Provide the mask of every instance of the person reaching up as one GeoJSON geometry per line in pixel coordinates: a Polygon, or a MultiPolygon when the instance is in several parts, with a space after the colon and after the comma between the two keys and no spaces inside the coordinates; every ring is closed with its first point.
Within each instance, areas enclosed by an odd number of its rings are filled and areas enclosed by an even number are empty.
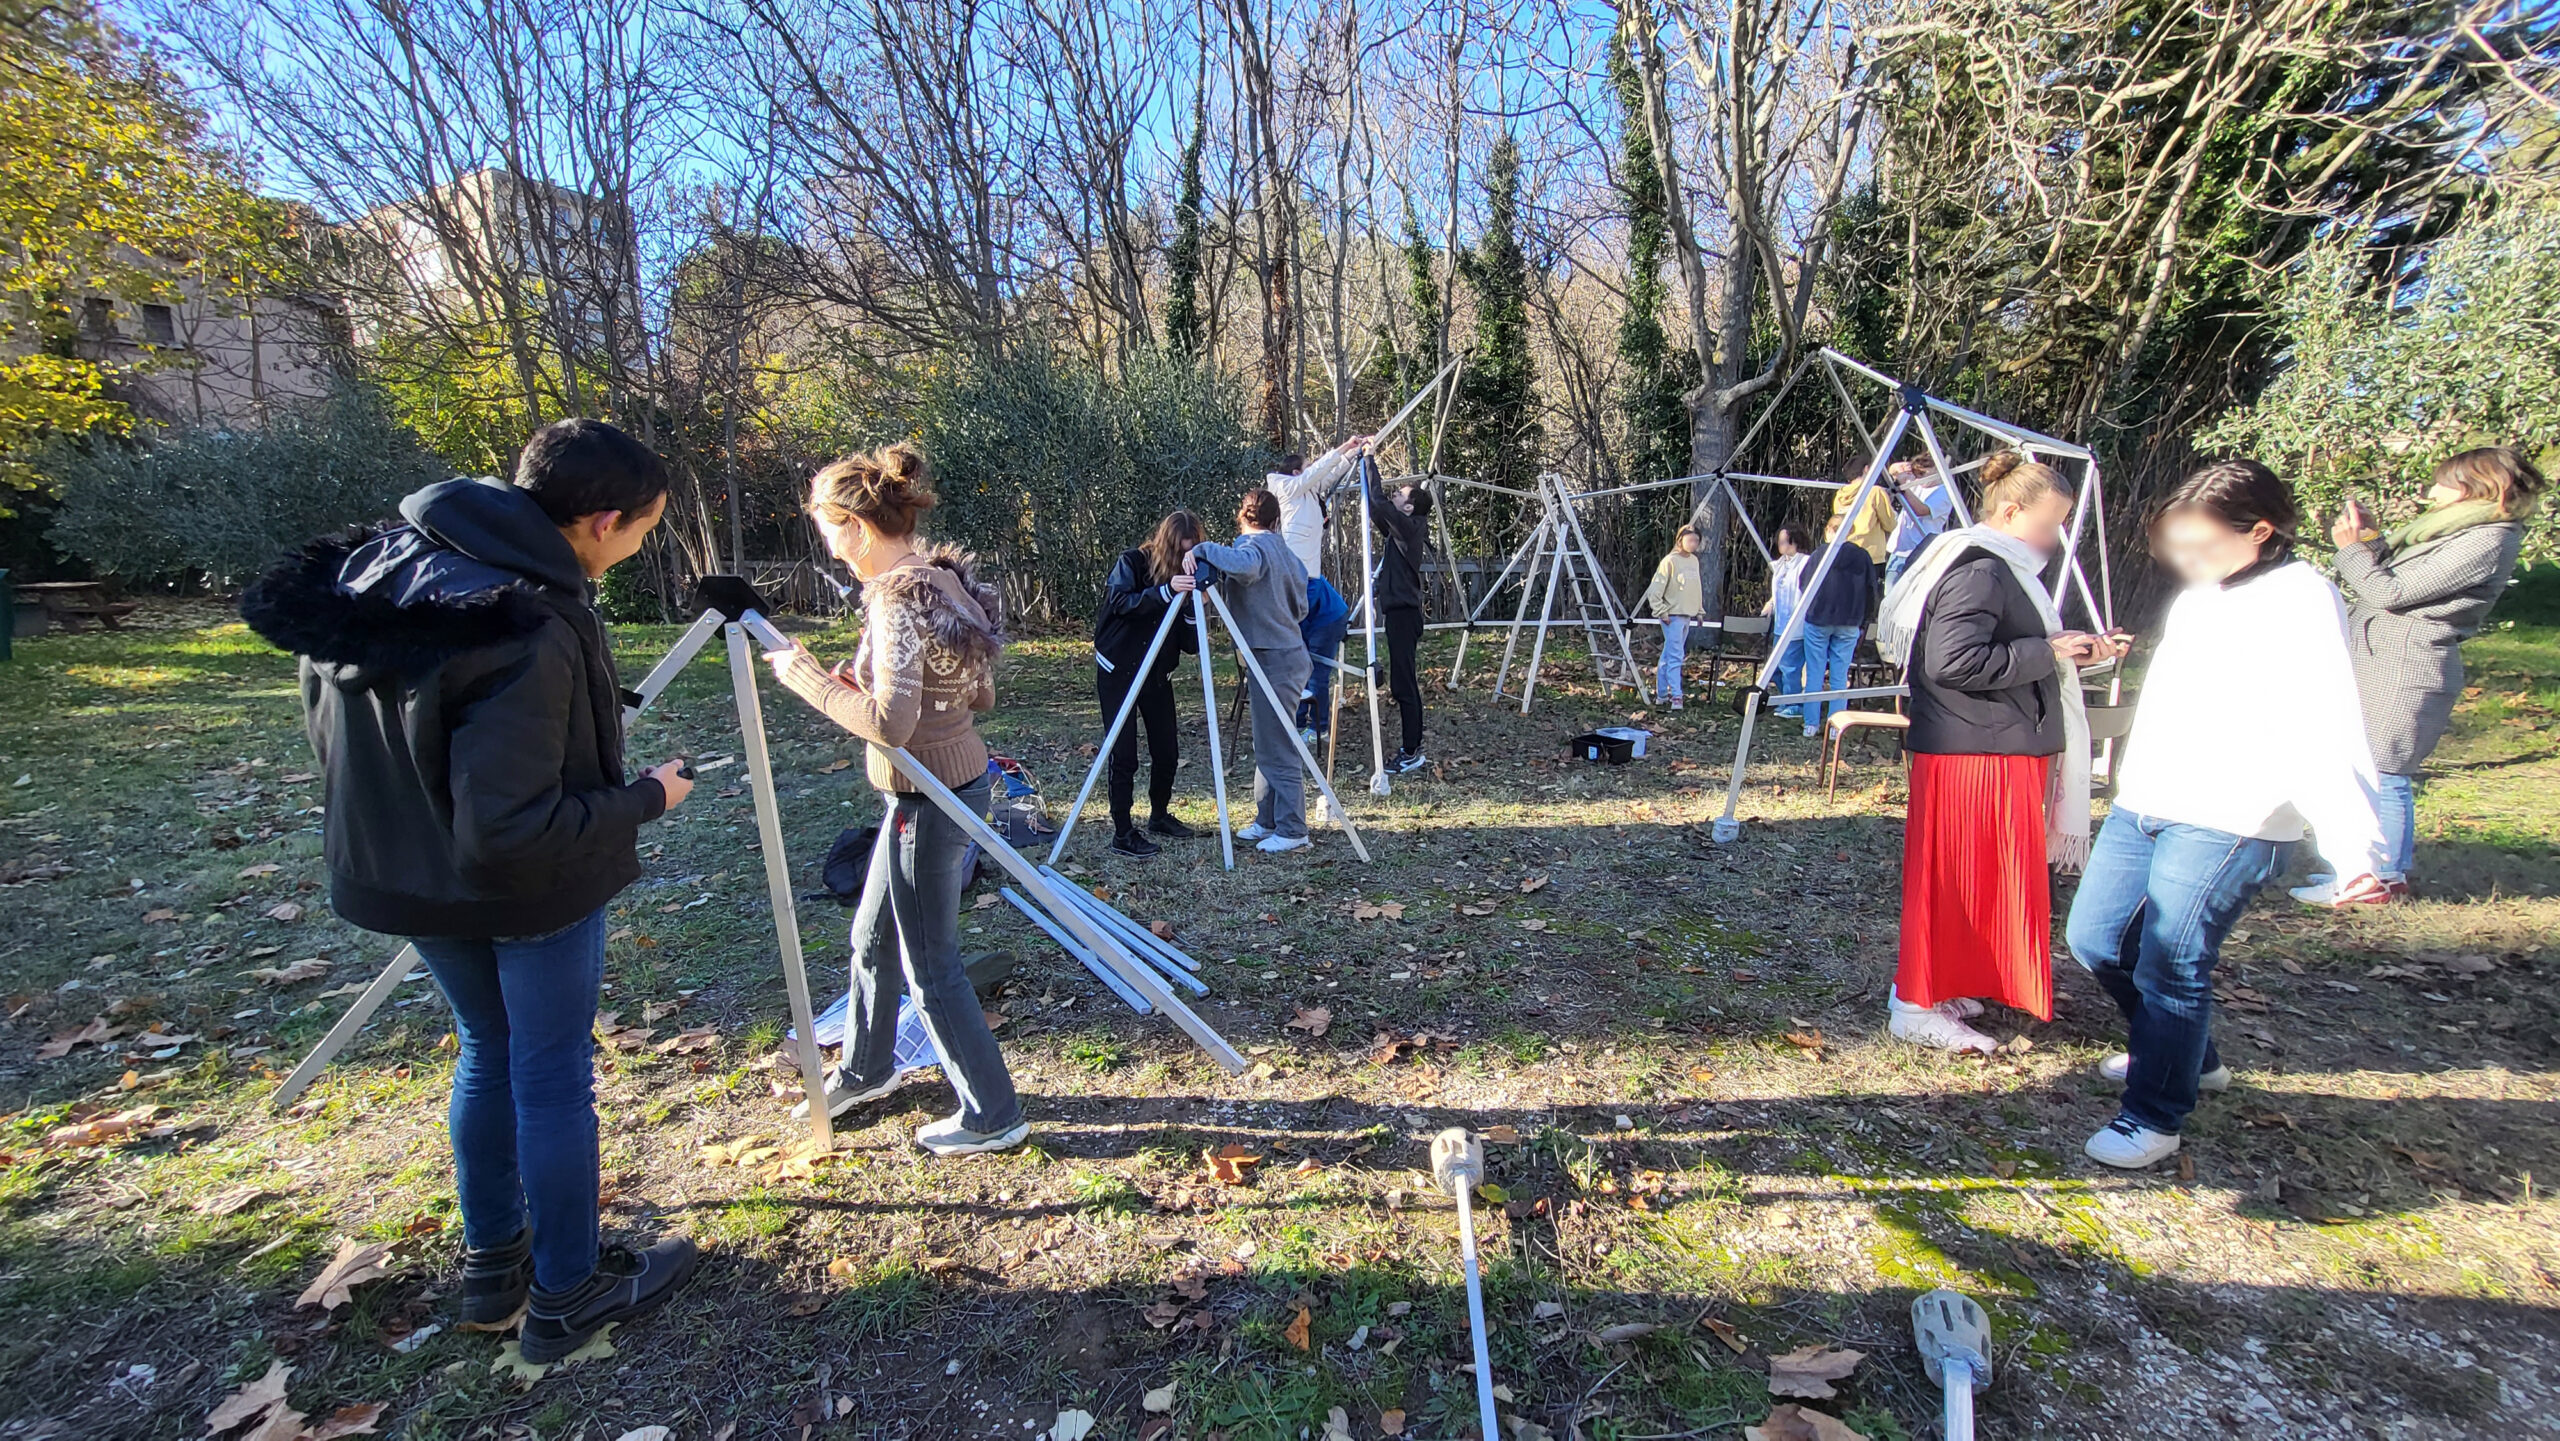
{"type": "Polygon", "coordinates": [[[1300,623],[1301,639],[1311,658],[1311,669],[1295,714],[1301,737],[1311,748],[1329,731],[1334,665],[1350,623],[1349,605],[1323,574],[1322,553],[1328,510],[1327,498],[1347,477],[1351,467],[1370,444],[1371,436],[1358,435],[1348,438],[1307,466],[1296,453],[1283,456],[1278,469],[1266,475],[1265,488],[1274,495],[1280,508],[1279,531],[1307,576],[1307,607],[1300,623]]]}
{"type": "MultiPolygon", "coordinates": [[[[1294,553],[1275,529],[1280,519],[1279,501],[1266,487],[1247,490],[1236,512],[1241,534],[1231,546],[1201,541],[1183,558],[1183,572],[1196,578],[1204,567],[1214,569],[1217,591],[1232,616],[1238,643],[1250,648],[1273,692],[1284,700],[1304,687],[1311,664],[1298,628],[1306,607],[1306,576],[1294,553]]],[[[1267,854],[1293,851],[1311,846],[1304,813],[1303,769],[1291,720],[1248,675],[1247,682],[1257,779],[1256,819],[1236,834],[1267,854]]]]}

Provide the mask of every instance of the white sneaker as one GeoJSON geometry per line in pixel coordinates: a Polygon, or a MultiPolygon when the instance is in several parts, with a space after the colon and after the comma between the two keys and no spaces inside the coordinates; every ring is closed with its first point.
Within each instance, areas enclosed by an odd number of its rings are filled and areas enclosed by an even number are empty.
{"type": "MultiPolygon", "coordinates": [[[[829,1068],[824,1080],[824,1093],[830,1117],[838,1117],[853,1107],[883,1098],[901,1088],[917,1075],[916,1071],[897,1071],[887,1080],[867,1088],[852,1089],[840,1066],[829,1068]]],[[[809,1113],[809,1104],[805,1097],[790,1111],[793,1119],[805,1119],[809,1113]]]]}
{"type": "Polygon", "coordinates": [[[2157,1132],[2121,1116],[2093,1135],[2084,1145],[2084,1151],[2091,1159],[2114,1168],[2132,1170],[2147,1168],[2177,1153],[2181,1145],[2181,1136],[2157,1132]]]}
{"type": "Polygon", "coordinates": [[[914,1137],[921,1147],[937,1155],[953,1156],[1006,1150],[1021,1144],[1028,1138],[1029,1126],[1026,1118],[1004,1132],[986,1133],[971,1131],[964,1126],[960,1115],[956,1114],[920,1127],[914,1137]]]}
{"type": "Polygon", "coordinates": [[[1986,1054],[1995,1053],[2000,1045],[1996,1040],[1940,1008],[1932,1007],[1909,1010],[1895,1009],[1890,1018],[1889,1031],[1894,1037],[1917,1045],[1954,1052],[1977,1051],[1986,1054]]]}
{"type": "Polygon", "coordinates": [[[2334,906],[2337,894],[2337,886],[2334,877],[2316,880],[2303,886],[2289,889],[2290,896],[2303,905],[2324,909],[2334,906]]]}
{"type": "MultiPolygon", "coordinates": [[[[1969,1021],[1984,1015],[1986,1007],[1979,999],[1958,997],[1937,1003],[1935,1009],[1958,1020],[1969,1021]]],[[[1889,989],[1889,1006],[1894,1013],[1926,1009],[1901,1001],[1897,989],[1889,989]]]]}
{"type": "Polygon", "coordinates": [[[1811,739],[1816,738],[1820,733],[1820,727],[1816,725],[1806,725],[1802,733],[1804,738],[1811,739]]]}
{"type": "Polygon", "coordinates": [[[1249,842],[1259,841],[1273,833],[1257,822],[1251,822],[1235,831],[1235,839],[1249,842]]]}
{"type": "Polygon", "coordinates": [[[1263,837],[1257,844],[1256,849],[1261,852],[1275,854],[1294,851],[1311,847],[1313,838],[1305,836],[1292,837],[1270,834],[1263,837]]]}
{"type": "MultiPolygon", "coordinates": [[[[2125,1082],[2129,1073],[2129,1053],[2114,1053],[2101,1060],[2096,1071],[2102,1079],[2121,1086],[2125,1082]]],[[[2227,1092],[2235,1082],[2235,1075],[2226,1064],[2200,1074],[2198,1083],[2200,1092],[2227,1092]]]]}

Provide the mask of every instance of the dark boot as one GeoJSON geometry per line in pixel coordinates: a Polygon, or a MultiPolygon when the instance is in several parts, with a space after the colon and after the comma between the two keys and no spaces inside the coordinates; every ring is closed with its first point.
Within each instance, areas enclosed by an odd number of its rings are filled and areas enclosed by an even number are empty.
{"type": "Polygon", "coordinates": [[[1148,859],[1158,854],[1158,848],[1147,837],[1145,833],[1132,824],[1118,828],[1109,849],[1115,853],[1138,859],[1148,859]]]}
{"type": "Polygon", "coordinates": [[[523,1309],[532,1282],[529,1228],[498,1248],[466,1249],[462,1258],[461,1327],[468,1330],[505,1330],[523,1309]]]}
{"type": "Polygon", "coordinates": [[[603,1326],[639,1316],[665,1300],[688,1277],[699,1256],[694,1243],[682,1238],[669,1238],[640,1253],[619,1245],[603,1248],[595,1269],[585,1281],[559,1292],[533,1288],[520,1336],[520,1351],[525,1361],[548,1365],[584,1347],[603,1326]]]}
{"type": "Polygon", "coordinates": [[[1193,838],[1199,833],[1173,816],[1170,812],[1158,811],[1151,816],[1146,828],[1151,834],[1177,839],[1193,838]]]}

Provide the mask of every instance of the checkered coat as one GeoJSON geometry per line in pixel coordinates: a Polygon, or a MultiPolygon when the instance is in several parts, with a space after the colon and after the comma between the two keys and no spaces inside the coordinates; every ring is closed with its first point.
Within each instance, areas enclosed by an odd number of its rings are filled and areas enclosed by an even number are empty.
{"type": "Polygon", "coordinates": [[[2523,528],[2514,522],[2473,526],[2395,554],[2378,541],[2344,546],[2335,557],[2339,579],[2352,594],[2348,638],[2369,741],[2378,771],[2415,776],[2446,731],[2465,678],[2459,644],[2477,631],[2507,584],[2519,556],[2523,528]]]}

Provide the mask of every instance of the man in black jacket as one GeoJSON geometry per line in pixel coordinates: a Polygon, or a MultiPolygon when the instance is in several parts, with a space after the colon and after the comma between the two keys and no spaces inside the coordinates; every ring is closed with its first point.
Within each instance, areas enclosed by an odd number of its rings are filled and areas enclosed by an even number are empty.
{"type": "Polygon", "coordinates": [[[537,1362],[568,1355],[603,1327],[661,1301],[692,1269],[695,1248],[678,1238],[641,1251],[598,1247],[598,1147],[592,1083],[592,1031],[605,949],[606,903],[639,875],[636,830],[686,798],[691,786],[677,761],[625,780],[620,691],[592,583],[637,550],[664,510],[667,476],[656,454],[609,424],[569,419],[540,430],[522,451],[514,481],[449,479],[403,500],[403,524],[317,542],[283,561],[244,593],[242,615],[261,636],[298,654],[307,730],[326,781],[324,843],[334,909],[353,925],[411,939],[451,1004],[460,1046],[449,1117],[464,1228],[463,1325],[496,1330],[523,1313],[522,1353],[537,1362]]]}
{"type": "Polygon", "coordinates": [[[1422,566],[1429,552],[1427,524],[1433,497],[1421,484],[1406,485],[1390,493],[1369,465],[1367,484],[1370,515],[1382,539],[1371,584],[1373,603],[1387,638],[1391,693],[1398,709],[1401,730],[1399,755],[1386,767],[1393,775],[1414,772],[1428,763],[1422,750],[1424,711],[1415,653],[1423,631],[1422,566]]]}

